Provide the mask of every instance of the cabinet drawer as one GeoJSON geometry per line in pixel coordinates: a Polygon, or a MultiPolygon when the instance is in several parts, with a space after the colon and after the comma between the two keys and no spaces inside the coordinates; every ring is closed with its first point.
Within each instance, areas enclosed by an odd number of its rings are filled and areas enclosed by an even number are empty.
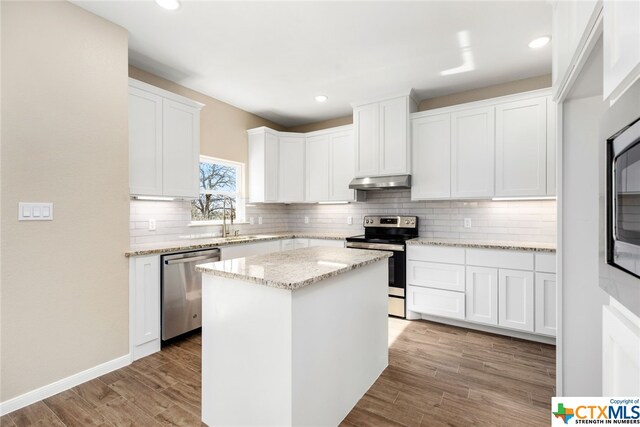
{"type": "Polygon", "coordinates": [[[464,319],[465,315],[465,295],[461,292],[449,291],[419,287],[409,285],[407,288],[407,310],[416,312],[426,314],[459,319],[464,319]]]}
{"type": "Polygon", "coordinates": [[[462,265],[446,264],[418,261],[407,261],[407,283],[413,285],[421,286],[440,289],[459,291],[463,292],[465,289],[465,267],[462,265]]]}
{"type": "Polygon", "coordinates": [[[478,249],[468,249],[466,252],[467,265],[502,268],[522,270],[534,270],[534,258],[533,253],[504,250],[478,249]]]}
{"type": "Polygon", "coordinates": [[[421,246],[417,245],[407,245],[407,259],[409,260],[424,261],[442,263],[461,264],[465,263],[465,248],[429,246],[423,245],[421,246]]]}
{"type": "Polygon", "coordinates": [[[537,272],[556,273],[556,258],[555,254],[539,253],[535,253],[535,269],[537,272]]]}

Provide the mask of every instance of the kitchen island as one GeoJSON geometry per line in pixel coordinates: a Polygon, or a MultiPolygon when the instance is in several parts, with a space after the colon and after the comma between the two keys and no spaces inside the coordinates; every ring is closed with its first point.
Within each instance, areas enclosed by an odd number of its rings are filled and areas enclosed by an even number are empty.
{"type": "Polygon", "coordinates": [[[209,425],[241,426],[337,426],[388,365],[387,323],[388,252],[324,247],[314,247],[199,265],[196,270],[203,272],[202,383],[202,420],[209,425]]]}

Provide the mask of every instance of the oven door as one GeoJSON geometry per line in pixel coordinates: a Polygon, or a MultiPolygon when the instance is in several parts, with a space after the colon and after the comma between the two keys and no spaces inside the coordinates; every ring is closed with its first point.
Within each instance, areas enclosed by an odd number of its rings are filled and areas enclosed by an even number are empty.
{"type": "Polygon", "coordinates": [[[608,140],[609,166],[607,193],[607,230],[608,234],[607,257],[608,263],[635,276],[640,278],[640,119],[608,140]]]}
{"type": "Polygon", "coordinates": [[[346,247],[349,248],[375,250],[383,250],[392,252],[393,256],[389,258],[388,263],[389,272],[388,303],[389,315],[402,318],[406,317],[405,303],[406,285],[406,255],[404,245],[379,243],[351,242],[347,241],[346,247]]]}

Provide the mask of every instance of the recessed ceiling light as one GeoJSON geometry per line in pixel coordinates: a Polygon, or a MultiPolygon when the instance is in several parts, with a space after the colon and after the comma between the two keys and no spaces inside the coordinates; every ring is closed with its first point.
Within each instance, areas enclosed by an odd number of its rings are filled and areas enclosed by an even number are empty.
{"type": "Polygon", "coordinates": [[[530,42],[528,46],[531,48],[536,49],[541,48],[545,46],[550,42],[551,38],[550,36],[543,36],[535,39],[530,42]]]}
{"type": "Polygon", "coordinates": [[[163,8],[167,10],[177,10],[180,6],[180,2],[177,0],[155,0],[156,4],[163,8]]]}
{"type": "Polygon", "coordinates": [[[328,100],[328,96],[324,95],[317,95],[316,97],[315,95],[315,99],[318,103],[322,103],[327,101],[328,100]]]}

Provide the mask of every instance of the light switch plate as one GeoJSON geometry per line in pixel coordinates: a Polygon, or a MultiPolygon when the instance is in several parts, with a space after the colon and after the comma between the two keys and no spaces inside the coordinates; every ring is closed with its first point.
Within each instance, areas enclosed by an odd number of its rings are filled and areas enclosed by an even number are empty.
{"type": "Polygon", "coordinates": [[[353,218],[352,216],[348,216],[347,219],[347,223],[348,225],[352,225],[353,223],[353,218]]]}
{"type": "Polygon", "coordinates": [[[263,223],[263,220],[261,216],[259,217],[258,218],[258,224],[262,225],[261,224],[263,223]]]}
{"type": "Polygon", "coordinates": [[[464,218],[464,228],[471,228],[471,218],[464,218]]]}
{"type": "Polygon", "coordinates": [[[148,226],[148,230],[151,231],[155,231],[156,229],[156,220],[154,219],[149,219],[148,226]]]}
{"type": "Polygon", "coordinates": [[[19,202],[18,217],[19,221],[49,221],[53,220],[53,203],[35,203],[19,202]]]}

